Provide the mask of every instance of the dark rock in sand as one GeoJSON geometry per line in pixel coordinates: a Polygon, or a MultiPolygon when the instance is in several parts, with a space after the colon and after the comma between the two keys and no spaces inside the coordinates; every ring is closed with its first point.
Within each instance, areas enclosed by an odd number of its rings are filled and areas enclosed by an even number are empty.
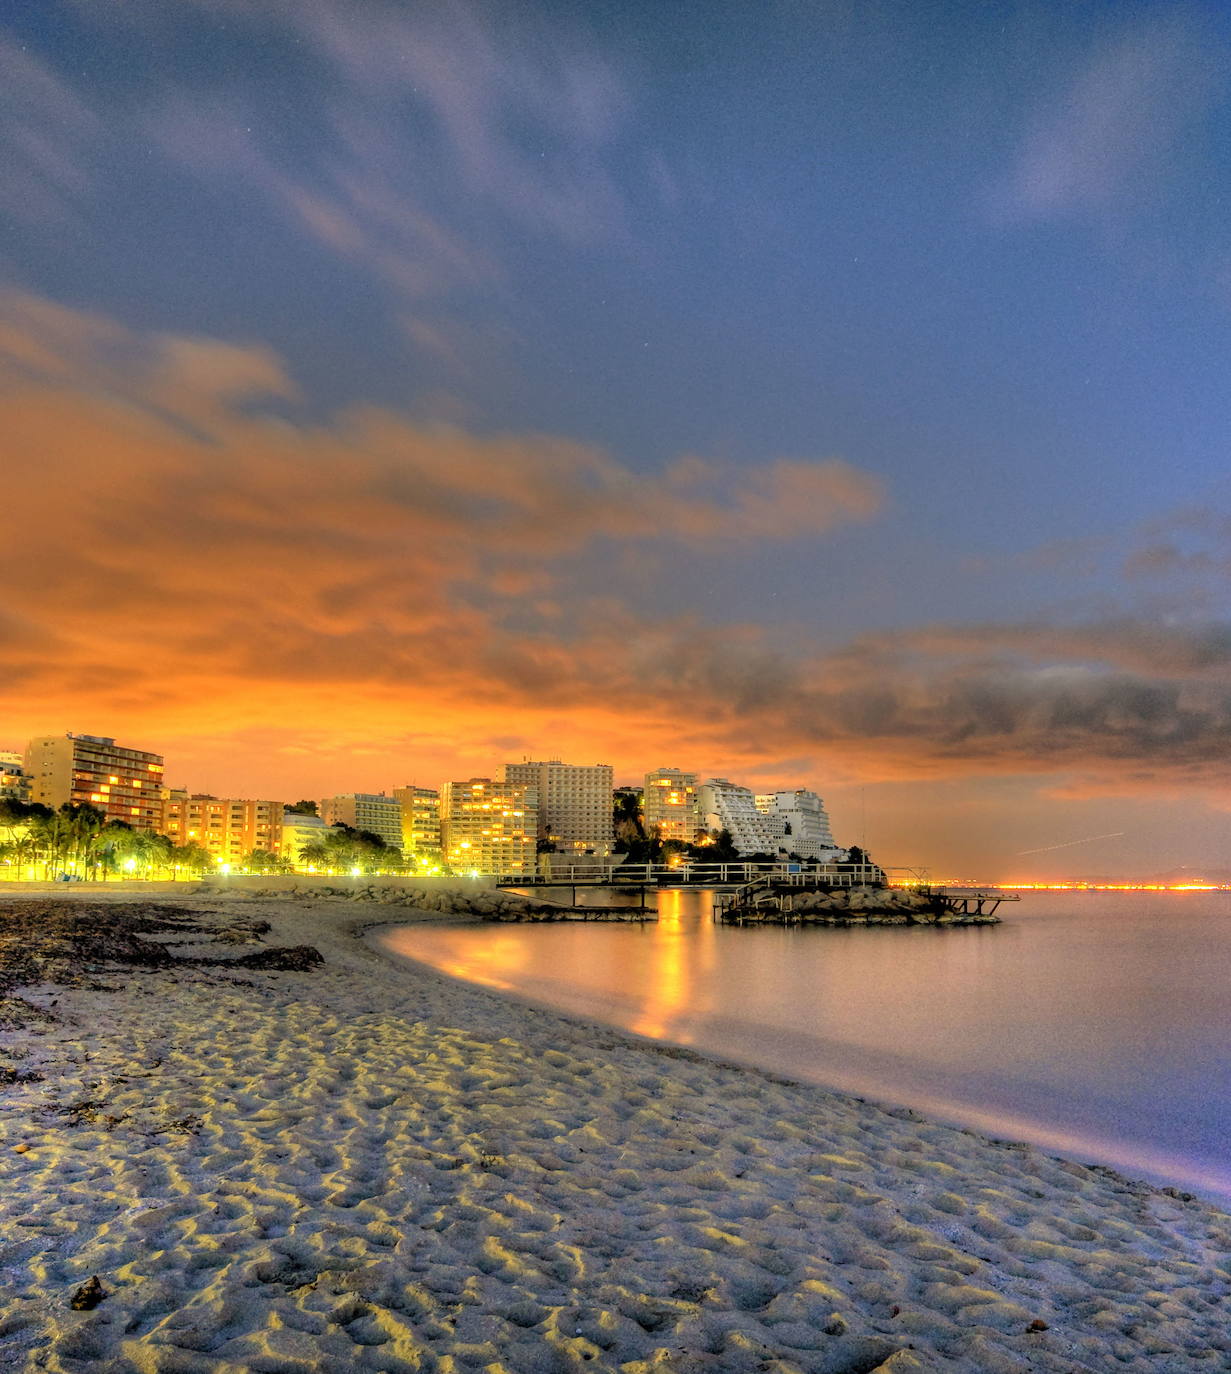
{"type": "Polygon", "coordinates": [[[93,1276],[74,1293],[70,1303],[73,1310],[84,1311],[91,1310],[107,1297],[107,1292],[103,1287],[97,1275],[93,1276]]]}

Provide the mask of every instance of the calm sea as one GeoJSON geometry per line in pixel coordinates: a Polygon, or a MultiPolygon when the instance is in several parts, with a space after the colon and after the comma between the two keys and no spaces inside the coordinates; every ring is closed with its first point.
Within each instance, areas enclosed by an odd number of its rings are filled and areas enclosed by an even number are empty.
{"type": "Polygon", "coordinates": [[[1033,1142],[1061,1153],[1231,1201],[1231,893],[1033,894],[1002,910],[1003,925],[968,929],[756,929],[719,927],[711,921],[708,893],[661,893],[658,924],[414,926],[384,933],[386,947],[454,976],[653,1038],[675,1042],[881,1101],[903,1104],[994,1135],[1033,1142]]]}

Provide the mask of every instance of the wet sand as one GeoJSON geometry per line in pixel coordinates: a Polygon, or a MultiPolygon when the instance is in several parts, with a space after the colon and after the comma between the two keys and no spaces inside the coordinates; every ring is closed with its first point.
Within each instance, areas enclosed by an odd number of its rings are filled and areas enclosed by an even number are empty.
{"type": "Polygon", "coordinates": [[[184,925],[139,936],[177,957],[234,958],[271,945],[315,947],[324,965],[287,972],[153,960],[127,966],[122,950],[41,962],[37,988],[10,987],[0,1028],[0,1368],[57,1371],[568,1370],[810,1372],[1182,1370],[1230,1369],[1231,1217],[1198,1201],[881,1107],[515,1003],[381,954],[358,934],[387,913],[347,903],[175,897],[184,925]],[[72,1298],[96,1275],[104,1297],[77,1311],[72,1298]]]}

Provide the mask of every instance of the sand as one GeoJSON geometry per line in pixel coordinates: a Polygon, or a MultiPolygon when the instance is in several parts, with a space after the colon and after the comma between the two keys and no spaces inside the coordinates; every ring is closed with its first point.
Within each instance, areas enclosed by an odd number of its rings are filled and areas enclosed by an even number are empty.
{"type": "MultiPolygon", "coordinates": [[[[1177,1371],[1231,1369],[1228,1306],[1231,1218],[1206,1204],[1021,1147],[526,1007],[385,955],[357,934],[383,913],[350,904],[176,899],[209,924],[271,923],[265,944],[315,946],[326,963],[303,972],[229,971],[208,965],[105,971],[23,994],[58,1018],[0,1030],[0,1368],[57,1371],[568,1371],[906,1374],[910,1371],[1177,1371]],[[74,1311],[72,1297],[95,1275],[104,1294],[94,1307],[74,1311]]],[[[151,937],[176,953],[245,954],[254,947],[171,930],[151,937]]]]}

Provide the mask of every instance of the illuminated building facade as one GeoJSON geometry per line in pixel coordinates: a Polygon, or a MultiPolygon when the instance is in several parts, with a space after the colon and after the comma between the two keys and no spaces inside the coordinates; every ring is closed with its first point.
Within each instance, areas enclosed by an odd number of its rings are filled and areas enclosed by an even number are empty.
{"type": "Polygon", "coordinates": [[[758,794],[755,798],[756,807],[774,828],[778,845],[789,853],[799,854],[800,858],[822,862],[835,862],[845,853],[835,844],[828,815],[819,796],[809,790],[797,789],[758,794]]]}
{"type": "Polygon", "coordinates": [[[660,768],[645,775],[643,795],[643,822],[646,833],[652,835],[656,830],[660,840],[675,840],[692,844],[700,827],[700,815],[697,798],[698,782],[697,775],[670,768],[660,768]]]}
{"type": "Polygon", "coordinates": [[[712,832],[726,831],[730,834],[733,846],[742,855],[757,853],[775,853],[779,847],[778,828],[757,808],[753,791],[724,779],[709,779],[698,787],[698,802],[702,828],[712,832]]]}
{"type": "Polygon", "coordinates": [[[25,769],[31,779],[31,799],[55,809],[67,803],[93,805],[110,820],[122,821],[135,829],[157,829],[162,821],[163,756],[118,745],[113,738],[70,734],[30,739],[25,752],[25,769]]]}
{"type": "Polygon", "coordinates": [[[283,858],[287,859],[297,867],[303,866],[301,856],[304,846],[311,843],[318,843],[324,839],[329,828],[324,820],[318,816],[284,811],[281,823],[282,838],[279,852],[283,858]]]}
{"type": "Polygon", "coordinates": [[[25,769],[23,755],[16,751],[0,750],[0,797],[25,803],[31,801],[31,778],[25,769]]]}
{"type": "Polygon", "coordinates": [[[446,783],[440,792],[440,823],[444,860],[454,871],[499,874],[535,873],[539,818],[536,790],[531,786],[482,778],[446,783]]]}
{"type": "Polygon", "coordinates": [[[538,801],[538,836],[560,853],[611,856],[614,840],[612,809],[613,771],[611,765],[574,765],[551,760],[506,765],[504,771],[506,783],[535,789],[538,801]]]}
{"type": "Polygon", "coordinates": [[[162,803],[161,831],[179,845],[195,843],[205,848],[216,862],[238,866],[253,849],[280,854],[283,835],[283,803],[263,800],[221,799],[203,794],[185,797],[183,793],[168,792],[162,803]]]}
{"type": "Polygon", "coordinates": [[[393,795],[400,805],[402,844],[403,853],[426,859],[436,860],[441,856],[440,793],[434,789],[408,785],[393,790],[393,795]]]}
{"type": "Polygon", "coordinates": [[[397,799],[383,793],[377,794],[356,793],[340,795],[323,799],[320,805],[320,814],[327,826],[339,823],[378,835],[389,847],[401,849],[403,844],[402,816],[401,805],[397,799]]]}

